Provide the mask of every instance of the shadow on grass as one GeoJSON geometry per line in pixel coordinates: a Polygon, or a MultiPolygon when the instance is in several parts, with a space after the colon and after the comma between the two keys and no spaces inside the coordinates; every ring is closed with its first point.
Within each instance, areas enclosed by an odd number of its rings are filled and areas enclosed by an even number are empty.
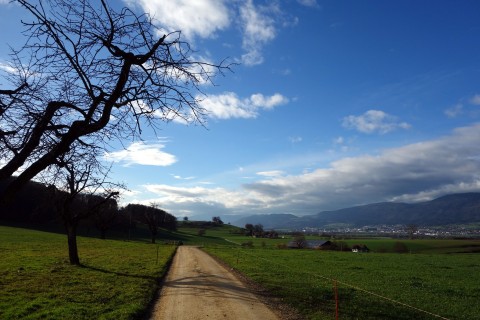
{"type": "Polygon", "coordinates": [[[159,275],[158,277],[153,276],[141,275],[119,272],[105,269],[87,265],[81,263],[80,267],[94,271],[103,273],[108,274],[113,274],[119,276],[135,278],[148,280],[159,281],[162,276],[163,275],[159,275]]]}

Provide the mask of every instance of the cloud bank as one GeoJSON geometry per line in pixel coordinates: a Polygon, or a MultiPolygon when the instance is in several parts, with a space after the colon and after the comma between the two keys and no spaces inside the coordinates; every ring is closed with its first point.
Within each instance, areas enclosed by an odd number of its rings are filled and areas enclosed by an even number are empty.
{"type": "Polygon", "coordinates": [[[307,214],[314,214],[321,211],[348,207],[356,205],[386,201],[400,201],[411,202],[429,200],[448,193],[480,191],[480,145],[477,140],[480,135],[480,123],[471,126],[458,128],[449,135],[438,139],[411,144],[397,148],[387,149],[376,155],[368,155],[346,158],[331,162],[328,167],[320,168],[298,175],[287,175],[277,170],[267,170],[256,173],[260,180],[246,184],[237,190],[228,190],[224,188],[188,187],[175,187],[164,185],[149,185],[144,187],[152,196],[174,214],[193,214],[208,213],[225,215],[232,214],[280,213],[307,214]]]}

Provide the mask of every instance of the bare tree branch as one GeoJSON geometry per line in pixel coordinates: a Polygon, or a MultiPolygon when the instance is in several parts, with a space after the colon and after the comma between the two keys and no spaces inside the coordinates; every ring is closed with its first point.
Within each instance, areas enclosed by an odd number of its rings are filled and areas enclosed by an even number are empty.
{"type": "Polygon", "coordinates": [[[180,31],[158,37],[158,31],[148,14],[138,15],[128,8],[117,11],[113,10],[105,0],[98,3],[88,0],[16,0],[32,17],[32,21],[24,22],[26,41],[23,47],[12,53],[12,65],[15,71],[4,77],[15,90],[0,90],[0,161],[5,164],[0,170],[0,182],[18,173],[17,177],[0,197],[4,199],[11,197],[27,182],[56,162],[62,155],[68,153],[72,145],[84,137],[100,146],[107,146],[111,137],[123,138],[138,137],[145,125],[156,129],[163,121],[170,121],[177,117],[202,123],[205,112],[200,106],[197,96],[201,93],[201,85],[206,81],[212,82],[213,76],[231,68],[224,60],[218,65],[193,60],[190,46],[180,39],[180,31]]]}

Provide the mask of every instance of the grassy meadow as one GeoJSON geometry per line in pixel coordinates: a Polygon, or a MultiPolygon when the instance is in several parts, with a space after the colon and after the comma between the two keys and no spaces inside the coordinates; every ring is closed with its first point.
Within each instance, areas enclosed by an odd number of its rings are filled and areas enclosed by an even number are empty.
{"type": "Polygon", "coordinates": [[[248,237],[238,233],[238,228],[226,225],[219,227],[201,227],[205,234],[199,235],[199,227],[185,224],[176,232],[161,230],[157,238],[159,245],[149,244],[148,232],[141,228],[137,230],[133,241],[125,241],[124,234],[117,240],[104,240],[88,237],[78,237],[79,253],[82,266],[71,266],[68,262],[66,235],[0,226],[0,319],[143,319],[158,287],[158,279],[163,276],[176,247],[165,243],[182,241],[186,245],[199,245],[268,290],[272,294],[295,308],[308,319],[335,319],[334,279],[337,285],[340,319],[480,319],[480,267],[479,240],[402,240],[410,253],[393,253],[396,239],[381,238],[371,239],[336,239],[349,245],[366,244],[373,252],[367,253],[277,249],[292,239],[288,236],[277,239],[264,239],[248,237]],[[254,248],[244,248],[239,245],[251,241],[254,248]]]}
{"type": "MultiPolygon", "coordinates": [[[[475,246],[477,242],[457,240],[404,240],[407,246],[414,249],[437,253],[400,254],[396,253],[360,253],[311,250],[281,250],[270,247],[267,241],[251,249],[236,247],[210,246],[205,249],[285,301],[297,309],[308,319],[334,319],[335,310],[334,279],[337,283],[340,319],[480,319],[480,254],[474,253],[443,254],[438,252],[456,251],[471,245],[475,246]]],[[[367,245],[380,248],[390,248],[394,243],[392,239],[382,239],[367,245]]]]}
{"type": "Polygon", "coordinates": [[[143,242],[132,242],[78,237],[79,254],[82,266],[73,266],[69,264],[67,247],[65,235],[24,229],[0,226],[0,319],[139,319],[144,315],[158,288],[158,279],[164,275],[176,247],[169,245],[154,245],[143,242]]]}

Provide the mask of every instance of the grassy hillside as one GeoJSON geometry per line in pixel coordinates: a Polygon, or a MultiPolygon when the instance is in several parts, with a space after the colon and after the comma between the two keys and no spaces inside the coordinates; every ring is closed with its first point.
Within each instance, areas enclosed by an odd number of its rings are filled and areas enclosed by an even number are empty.
{"type": "Polygon", "coordinates": [[[158,287],[158,279],[164,275],[167,264],[176,249],[170,245],[152,245],[145,242],[132,242],[96,239],[79,237],[78,242],[80,259],[84,266],[78,267],[69,264],[65,235],[0,226],[0,319],[138,319],[146,310],[158,287]]]}

